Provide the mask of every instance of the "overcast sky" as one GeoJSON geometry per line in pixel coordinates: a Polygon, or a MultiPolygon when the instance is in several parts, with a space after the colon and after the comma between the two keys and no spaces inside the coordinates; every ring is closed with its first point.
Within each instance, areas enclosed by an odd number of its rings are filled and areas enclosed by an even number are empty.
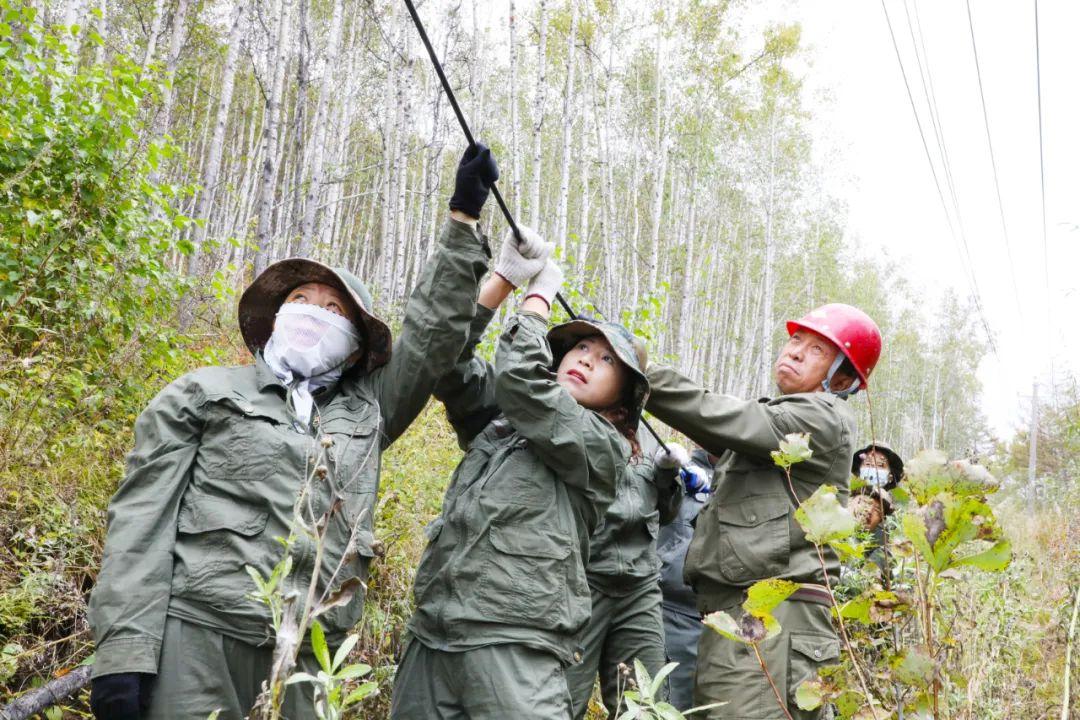
{"type": "MultiPolygon", "coordinates": [[[[1040,401],[1049,399],[1050,385],[1080,374],[1080,342],[1072,328],[1080,310],[1077,275],[1080,259],[1080,111],[1080,44],[1075,42],[1075,29],[1080,26],[1080,1],[1040,0],[1039,15],[1046,195],[1047,251],[1044,255],[1041,207],[1034,1],[972,0],[971,10],[1012,261],[1003,234],[985,130],[965,0],[906,0],[885,0],[904,66],[935,164],[940,157],[908,22],[910,15],[925,72],[928,67],[972,263],[959,253],[959,234],[950,231],[919,134],[880,0],[763,0],[748,10],[747,24],[801,21],[812,64],[807,73],[807,97],[812,107],[820,157],[831,167],[830,188],[849,207],[848,230],[865,248],[878,249],[897,261],[924,296],[935,300],[946,286],[968,297],[972,291],[966,268],[971,268],[997,349],[979,368],[984,387],[983,407],[994,431],[1008,436],[1027,419],[1033,379],[1040,379],[1040,401]]],[[[950,192],[938,164],[939,179],[951,210],[950,192]]]]}

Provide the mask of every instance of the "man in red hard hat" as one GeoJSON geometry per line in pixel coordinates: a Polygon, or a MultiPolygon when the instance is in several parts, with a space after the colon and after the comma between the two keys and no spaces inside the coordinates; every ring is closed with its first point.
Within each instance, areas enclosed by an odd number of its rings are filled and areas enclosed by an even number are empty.
{"type": "MultiPolygon", "coordinates": [[[[845,399],[866,386],[881,352],[881,333],[871,317],[849,305],[835,303],[818,307],[800,320],[787,323],[789,337],[773,367],[779,395],[773,399],[744,400],[711,392],[671,368],[651,365],[647,373],[652,391],[646,407],[651,413],[721,459],[715,469],[712,497],[699,514],[685,560],[684,577],[695,591],[700,612],[724,611],[739,619],[748,586],[770,577],[799,582],[800,588],[774,611],[783,631],[758,645],[769,673],[792,718],[807,720],[820,718],[820,712],[799,710],[794,697],[801,682],[814,679],[822,666],[838,663],[841,645],[832,627],[825,571],[834,585],[839,578],[840,560],[826,548],[824,571],[816,550],[793,517],[798,502],[805,501],[821,484],[836,486],[841,501],[846,500],[851,457],[854,450],[854,416],[845,399]],[[812,457],[792,467],[791,484],[798,498],[794,498],[785,475],[769,456],[789,433],[809,433],[812,457]]],[[[694,694],[695,705],[725,702],[706,716],[717,720],[786,718],[751,648],[706,630],[700,639],[694,694]]]]}

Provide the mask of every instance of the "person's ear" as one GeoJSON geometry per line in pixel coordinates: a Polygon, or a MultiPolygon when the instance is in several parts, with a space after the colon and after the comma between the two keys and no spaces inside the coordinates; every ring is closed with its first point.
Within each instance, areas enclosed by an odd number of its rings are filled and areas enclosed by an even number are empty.
{"type": "Polygon", "coordinates": [[[855,381],[855,377],[841,372],[836,372],[829,384],[830,390],[834,392],[843,392],[849,389],[855,381]]]}

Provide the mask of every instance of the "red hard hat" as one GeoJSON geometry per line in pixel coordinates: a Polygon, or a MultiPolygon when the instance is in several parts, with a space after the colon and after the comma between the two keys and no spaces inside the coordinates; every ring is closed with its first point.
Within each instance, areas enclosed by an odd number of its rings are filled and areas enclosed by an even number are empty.
{"type": "Polygon", "coordinates": [[[839,303],[830,303],[814,309],[800,320],[787,322],[787,329],[790,335],[800,328],[815,332],[832,341],[850,361],[859,376],[864,387],[868,384],[868,378],[877,363],[881,353],[882,341],[880,330],[874,321],[864,312],[850,305],[839,303]]]}

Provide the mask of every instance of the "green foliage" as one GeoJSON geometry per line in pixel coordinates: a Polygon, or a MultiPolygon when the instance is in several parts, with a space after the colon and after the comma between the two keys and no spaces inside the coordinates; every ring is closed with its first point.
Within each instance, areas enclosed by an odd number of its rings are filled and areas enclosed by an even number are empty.
{"type": "Polygon", "coordinates": [[[0,414],[8,418],[0,432],[0,468],[14,456],[40,458],[42,450],[53,457],[75,441],[62,431],[68,423],[96,423],[113,431],[130,424],[129,415],[144,395],[131,384],[175,369],[179,362],[177,335],[168,322],[184,284],[166,266],[167,253],[185,250],[177,238],[189,220],[170,209],[180,190],[153,180],[155,169],[177,151],[166,143],[147,143],[142,139],[144,107],[157,93],[156,83],[125,55],[114,56],[108,65],[80,64],[68,48],[78,28],[42,27],[33,8],[10,0],[0,0],[0,95],[6,99],[0,107],[0,349],[0,414]]]}
{"type": "Polygon", "coordinates": [[[801,503],[795,514],[796,520],[802,528],[810,542],[820,545],[830,544],[848,538],[856,532],[856,521],[850,511],[839,503],[836,487],[828,485],[822,485],[815,490],[811,497],[801,503]]]}
{"type": "Polygon", "coordinates": [[[631,688],[623,693],[623,701],[627,709],[618,716],[618,720],[683,720],[688,716],[727,704],[722,702],[692,708],[682,712],[662,699],[663,695],[662,689],[669,674],[677,667],[678,663],[669,663],[659,670],[656,676],[652,678],[641,661],[635,658],[634,662],[633,677],[629,682],[631,688]]]}
{"type": "Polygon", "coordinates": [[[316,675],[300,672],[292,674],[284,684],[289,685],[305,682],[314,685],[315,708],[316,716],[322,720],[338,720],[350,708],[378,692],[377,683],[370,681],[354,682],[370,674],[372,667],[363,663],[346,664],[349,655],[360,639],[356,634],[348,636],[332,657],[321,625],[316,620],[311,627],[311,639],[312,649],[320,668],[316,675]]]}
{"type": "Polygon", "coordinates": [[[748,598],[742,605],[745,613],[737,620],[724,611],[717,611],[706,616],[702,621],[706,626],[725,637],[740,643],[755,645],[780,633],[781,626],[771,612],[799,588],[799,583],[773,578],[754,583],[747,591],[748,598]]]}

